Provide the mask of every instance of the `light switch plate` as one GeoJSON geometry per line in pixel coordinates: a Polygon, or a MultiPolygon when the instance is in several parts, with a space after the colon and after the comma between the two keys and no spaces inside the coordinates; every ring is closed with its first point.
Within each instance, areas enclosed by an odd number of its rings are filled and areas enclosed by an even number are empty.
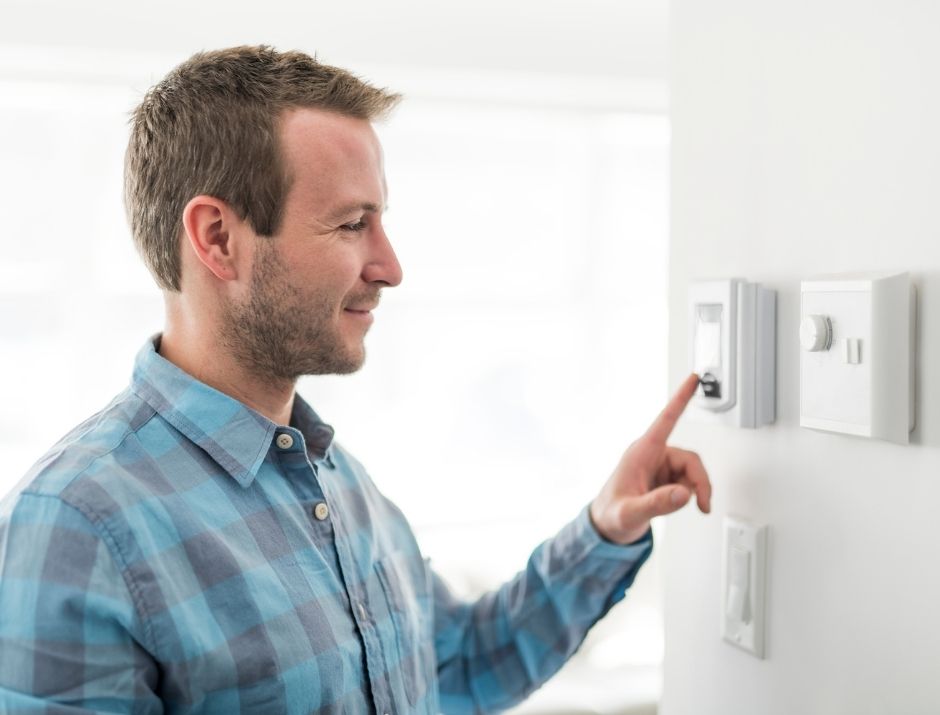
{"type": "Polygon", "coordinates": [[[726,516],[723,523],[724,531],[722,569],[722,593],[721,634],[725,640],[759,658],[764,659],[765,633],[765,592],[766,586],[768,526],[758,525],[736,517],[726,516]]]}
{"type": "Polygon", "coordinates": [[[773,423],[775,419],[776,319],[776,291],[739,278],[691,283],[689,287],[689,366],[704,379],[691,403],[690,415],[698,421],[718,423],[745,428],[756,428],[773,423]]]}
{"type": "Polygon", "coordinates": [[[869,273],[822,277],[801,282],[800,424],[804,427],[879,439],[906,444],[914,424],[915,291],[908,274],[869,273]]]}

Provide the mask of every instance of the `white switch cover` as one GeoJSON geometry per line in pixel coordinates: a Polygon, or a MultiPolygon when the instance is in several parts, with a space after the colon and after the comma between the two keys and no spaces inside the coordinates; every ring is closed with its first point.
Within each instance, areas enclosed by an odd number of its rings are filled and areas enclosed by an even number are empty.
{"type": "Polygon", "coordinates": [[[722,423],[736,427],[755,428],[773,423],[775,419],[776,291],[738,278],[691,283],[689,287],[689,367],[703,379],[692,401],[690,412],[693,418],[703,422],[722,423]]]}
{"type": "Polygon", "coordinates": [[[804,427],[881,439],[906,444],[914,424],[915,293],[908,274],[882,274],[871,273],[822,277],[801,282],[800,361],[800,424],[804,427]]]}
{"type": "Polygon", "coordinates": [[[735,517],[726,517],[724,521],[723,583],[721,626],[722,638],[760,658],[764,657],[765,598],[765,579],[767,567],[767,526],[754,524],[735,517]]]}

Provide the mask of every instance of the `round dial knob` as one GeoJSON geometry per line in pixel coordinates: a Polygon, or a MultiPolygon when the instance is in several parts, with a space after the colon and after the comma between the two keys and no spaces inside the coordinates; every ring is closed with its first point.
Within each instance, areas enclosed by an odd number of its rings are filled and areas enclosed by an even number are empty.
{"type": "Polygon", "coordinates": [[[800,343],[805,350],[810,352],[830,350],[832,342],[832,326],[829,317],[824,315],[808,315],[803,318],[800,327],[800,343]]]}

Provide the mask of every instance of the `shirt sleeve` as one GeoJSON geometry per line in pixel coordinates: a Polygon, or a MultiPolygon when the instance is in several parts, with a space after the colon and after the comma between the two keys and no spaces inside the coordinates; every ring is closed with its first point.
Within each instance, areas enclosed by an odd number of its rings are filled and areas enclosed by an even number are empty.
{"type": "Polygon", "coordinates": [[[444,713],[485,713],[505,709],[521,701],[553,675],[579,647],[591,626],[622,598],[652,550],[652,532],[626,547],[608,542],[597,533],[585,508],[578,517],[533,552],[524,571],[495,591],[472,604],[458,602],[440,578],[433,576],[435,618],[434,622],[441,709],[444,713]]]}
{"type": "Polygon", "coordinates": [[[157,667],[142,644],[145,636],[129,589],[102,533],[83,513],[54,496],[23,493],[16,500],[10,513],[0,519],[0,713],[162,713],[164,709],[155,694],[157,667]]]}

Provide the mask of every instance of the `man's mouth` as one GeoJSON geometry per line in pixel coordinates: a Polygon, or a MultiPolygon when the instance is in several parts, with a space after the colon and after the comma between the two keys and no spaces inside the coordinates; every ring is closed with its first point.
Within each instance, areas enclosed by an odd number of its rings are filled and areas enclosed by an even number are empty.
{"type": "Polygon", "coordinates": [[[345,306],[344,310],[354,313],[370,313],[378,307],[379,303],[379,294],[375,294],[373,295],[365,296],[364,300],[345,306]]]}
{"type": "Polygon", "coordinates": [[[375,319],[371,312],[374,306],[363,306],[358,308],[348,307],[343,311],[352,318],[359,321],[370,324],[375,319]]]}

